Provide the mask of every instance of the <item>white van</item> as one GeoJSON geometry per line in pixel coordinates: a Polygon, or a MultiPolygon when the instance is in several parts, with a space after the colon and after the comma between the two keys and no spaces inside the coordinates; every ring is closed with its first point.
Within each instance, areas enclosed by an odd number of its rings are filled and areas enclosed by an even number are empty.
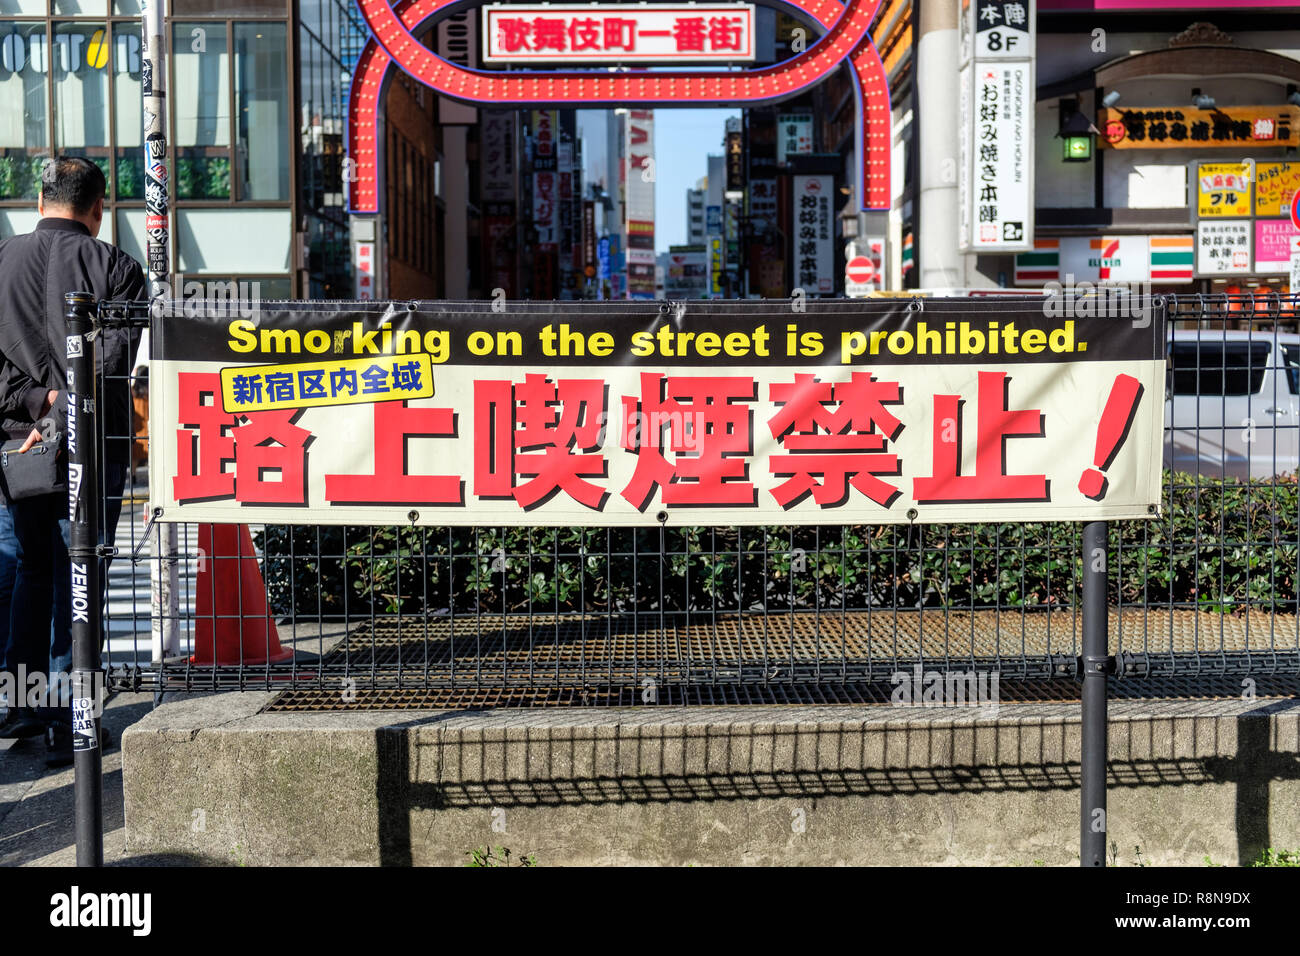
{"type": "Polygon", "coordinates": [[[1174,330],[1170,338],[1166,387],[1165,466],[1210,477],[1263,478],[1295,471],[1300,467],[1300,335],[1265,330],[1174,330]]]}

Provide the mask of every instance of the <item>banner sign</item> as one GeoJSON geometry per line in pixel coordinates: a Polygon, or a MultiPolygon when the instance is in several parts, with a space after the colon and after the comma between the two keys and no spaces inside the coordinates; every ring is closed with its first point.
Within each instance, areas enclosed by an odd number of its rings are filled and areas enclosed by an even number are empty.
{"type": "Polygon", "coordinates": [[[361,300],[373,300],[375,296],[376,265],[375,260],[376,243],[372,242],[355,242],[354,247],[354,273],[356,277],[356,299],[361,300]]]}
{"type": "Polygon", "coordinates": [[[1300,188],[1300,162],[1258,162],[1256,166],[1256,215],[1263,217],[1288,217],[1290,202],[1300,188]]]}
{"type": "Polygon", "coordinates": [[[1000,59],[1015,59],[1033,57],[1035,50],[1033,0],[974,0],[974,56],[979,60],[1000,59]]]}
{"type": "Polygon", "coordinates": [[[1255,273],[1288,273],[1290,268],[1291,246],[1293,241],[1300,238],[1300,233],[1289,219],[1256,219],[1254,223],[1255,229],[1255,273]]]}
{"type": "Polygon", "coordinates": [[[675,63],[708,61],[749,62],[755,59],[755,7],[751,4],[652,6],[624,4],[494,4],[483,7],[484,59],[490,63],[559,62],[606,63],[634,62],[675,63]]]}
{"type": "Polygon", "coordinates": [[[1206,110],[1190,107],[1124,109],[1104,108],[1098,109],[1097,126],[1102,130],[1101,145],[1112,149],[1207,148],[1276,147],[1295,146],[1300,117],[1300,107],[1285,105],[1257,107],[1225,107],[1206,110]]]}
{"type": "Polygon", "coordinates": [[[1070,309],[1019,299],[927,300],[923,312],[897,300],[809,301],[802,311],[697,302],[665,313],[657,305],[536,303],[495,313],[491,304],[281,303],[250,318],[233,308],[170,317],[153,328],[151,498],[165,521],[433,525],[717,525],[1089,520],[1154,516],[1160,502],[1165,363],[1163,322],[1073,316],[1070,309]]]}
{"type": "Polygon", "coordinates": [[[1034,218],[1033,180],[1036,19],[1034,0],[962,0],[959,16],[958,47],[958,247],[965,252],[1028,252],[1033,250],[1034,218]]]}
{"type": "Polygon", "coordinates": [[[1195,173],[1193,178],[1196,201],[1196,214],[1198,218],[1239,217],[1252,215],[1253,162],[1229,162],[1225,163],[1195,163],[1195,173]]]}
{"type": "Polygon", "coordinates": [[[743,134],[738,131],[727,133],[725,141],[726,191],[739,191],[744,189],[746,184],[746,169],[743,134]]]}
{"type": "Polygon", "coordinates": [[[959,237],[962,249],[972,251],[1022,251],[1032,248],[1033,189],[1032,184],[1033,128],[1033,105],[1032,64],[1028,62],[976,62],[962,71],[961,101],[969,114],[962,128],[963,140],[959,187],[963,228],[959,237]]]}
{"type": "Polygon", "coordinates": [[[669,246],[668,265],[665,280],[665,296],[674,299],[700,299],[708,297],[710,274],[707,251],[703,245],[669,246]]]}
{"type": "Polygon", "coordinates": [[[480,127],[481,143],[480,149],[481,197],[485,202],[514,202],[516,187],[515,114],[498,111],[482,111],[480,127]]]}
{"type": "Polygon", "coordinates": [[[751,221],[755,229],[761,231],[775,227],[778,222],[779,204],[776,179],[751,179],[749,183],[748,203],[751,221]]]}
{"type": "Polygon", "coordinates": [[[1163,284],[1191,283],[1194,273],[1194,237],[1189,235],[1160,235],[1146,236],[1115,235],[1111,236],[1079,236],[1035,239],[1034,252],[1016,255],[1014,279],[1017,285],[1042,286],[1052,281],[1072,286],[1084,282],[1101,284],[1157,282],[1163,284]]]}
{"type": "Polygon", "coordinates": [[[811,113],[779,114],[777,120],[776,160],[779,165],[786,164],[791,156],[806,155],[813,153],[814,119],[811,113]]]}
{"type": "Polygon", "coordinates": [[[711,235],[708,240],[709,264],[710,274],[709,293],[712,298],[721,297],[724,291],[722,287],[723,259],[723,240],[721,236],[711,235]]]}
{"type": "Polygon", "coordinates": [[[833,176],[825,175],[800,175],[792,177],[795,227],[791,239],[795,268],[796,285],[804,290],[805,294],[829,295],[834,293],[832,203],[833,176]]]}
{"type": "Polygon", "coordinates": [[[1198,275],[1211,276],[1251,273],[1251,220],[1210,220],[1197,222],[1197,245],[1196,270],[1198,275]]]}
{"type": "Polygon", "coordinates": [[[597,274],[597,236],[595,226],[595,201],[587,200],[582,203],[582,239],[581,266],[585,276],[593,279],[597,274]]]}
{"type": "Polygon", "coordinates": [[[627,240],[627,293],[630,298],[654,299],[656,295],[654,241],[655,220],[654,115],[653,110],[632,110],[625,115],[623,131],[624,195],[624,209],[627,240]],[[645,252],[644,256],[635,256],[635,251],[645,252]]]}

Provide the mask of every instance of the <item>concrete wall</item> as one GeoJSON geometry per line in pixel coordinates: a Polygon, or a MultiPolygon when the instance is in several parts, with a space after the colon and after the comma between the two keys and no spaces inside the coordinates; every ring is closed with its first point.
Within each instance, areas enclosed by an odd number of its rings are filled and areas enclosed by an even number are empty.
{"type": "MultiPolygon", "coordinates": [[[[166,704],[126,732],[122,744],[128,852],[175,854],[218,863],[460,864],[470,849],[491,844],[537,855],[539,864],[1074,864],[1078,848],[1078,707],[1074,704],[1004,704],[996,717],[974,711],[884,707],[641,708],[418,713],[258,714],[270,694],[234,693],[166,704]]],[[[1298,701],[1112,703],[1109,832],[1123,862],[1132,862],[1135,845],[1151,863],[1199,865],[1207,854],[1220,864],[1252,860],[1264,846],[1300,846],[1300,763],[1297,759],[1298,701]]]]}

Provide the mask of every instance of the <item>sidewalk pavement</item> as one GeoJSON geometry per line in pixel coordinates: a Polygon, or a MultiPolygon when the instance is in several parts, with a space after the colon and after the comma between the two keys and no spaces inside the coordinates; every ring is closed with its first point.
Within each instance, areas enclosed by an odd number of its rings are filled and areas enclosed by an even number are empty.
{"type": "MultiPolygon", "coordinates": [[[[75,866],[73,767],[50,769],[44,763],[45,752],[43,736],[25,740],[0,740],[0,866],[75,866]]],[[[120,739],[125,729],[152,711],[152,694],[116,694],[106,705],[103,722],[113,738],[103,757],[104,853],[105,865],[191,865],[199,860],[155,855],[129,855],[125,845],[120,739]]]]}

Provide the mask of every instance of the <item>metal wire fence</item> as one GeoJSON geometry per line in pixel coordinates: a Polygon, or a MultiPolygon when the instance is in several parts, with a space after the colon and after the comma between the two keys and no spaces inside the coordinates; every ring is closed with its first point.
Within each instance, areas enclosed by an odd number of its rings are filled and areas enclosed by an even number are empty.
{"type": "MultiPolygon", "coordinates": [[[[494,528],[259,526],[223,551],[194,524],[178,527],[175,554],[165,553],[164,525],[150,522],[146,466],[127,469],[120,513],[108,582],[104,660],[112,687],[134,690],[272,689],[317,694],[348,704],[370,691],[458,703],[624,703],[871,698],[899,672],[988,674],[1041,686],[1070,686],[1080,654],[1081,525],[1061,523],[772,527],[494,528]],[[217,595],[204,563],[246,561],[254,557],[268,597],[217,595]],[[250,617],[261,621],[235,661],[213,663],[222,627],[247,627],[250,617]],[[150,606],[150,580],[176,569],[176,609],[150,606]]],[[[1155,693],[1155,680],[1222,682],[1250,678],[1292,685],[1300,675],[1300,625],[1296,593],[1300,562],[1296,472],[1300,462],[1300,300],[1275,296],[1163,296],[1170,342],[1165,418],[1165,474],[1161,517],[1110,525],[1109,647],[1123,693],[1155,693]]],[[[133,446],[136,461],[148,449],[131,434],[103,434],[101,462],[133,446]]],[[[131,389],[143,400],[145,378],[103,377],[99,394],[131,389]]],[[[102,320],[140,325],[138,309],[101,305],[102,320]]]]}

